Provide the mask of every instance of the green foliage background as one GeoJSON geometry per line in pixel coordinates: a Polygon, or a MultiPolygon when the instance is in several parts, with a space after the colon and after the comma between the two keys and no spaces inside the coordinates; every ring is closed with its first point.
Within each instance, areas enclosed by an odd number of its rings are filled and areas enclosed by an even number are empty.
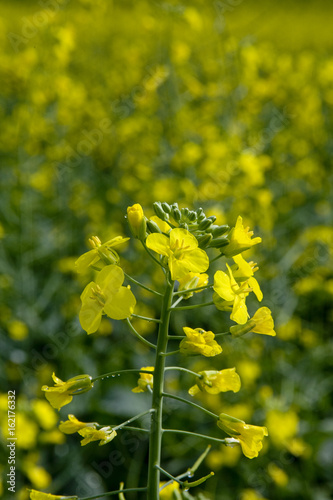
{"type": "MultiPolygon", "coordinates": [[[[277,327],[277,338],[260,338],[252,334],[224,346],[224,354],[214,364],[218,368],[235,366],[243,379],[241,392],[203,400],[210,409],[229,412],[256,425],[267,425],[270,435],[259,458],[252,461],[240,456],[236,450],[214,447],[201,472],[215,470],[217,475],[201,488],[202,498],[231,500],[282,499],[329,500],[332,494],[331,464],[333,460],[332,367],[332,166],[333,45],[329,21],[333,7],[327,2],[182,1],[55,0],[51,2],[3,1],[0,19],[1,181],[0,318],[2,470],[4,498],[14,498],[7,491],[7,390],[17,390],[17,499],[27,499],[26,486],[59,494],[91,495],[117,488],[121,479],[129,487],[144,483],[147,442],[132,434],[101,448],[91,445],[81,449],[76,435],[65,439],[57,429],[59,418],[46,402],[39,387],[50,383],[52,370],[63,380],[80,373],[98,374],[119,369],[151,365],[151,353],[132,339],[122,322],[104,322],[98,334],[87,336],[78,323],[79,295],[90,276],[77,277],[72,264],[87,248],[87,238],[96,233],[103,241],[115,235],[129,235],[124,218],[127,206],[139,202],[150,216],[153,201],[177,202],[182,206],[203,207],[207,215],[218,214],[218,223],[234,224],[239,213],[264,241],[250,255],[259,264],[258,279],[264,292],[263,304],[271,308],[277,327]]],[[[135,375],[101,384],[60,411],[60,420],[72,413],[85,422],[118,423],[149,405],[146,396],[130,393],[137,381],[135,375]]],[[[194,439],[169,439],[163,445],[164,461],[172,473],[186,469],[205,447],[194,439]]],[[[161,279],[133,241],[120,255],[126,271],[157,287],[161,279]]],[[[167,405],[168,424],[219,435],[203,417],[176,404],[167,405]]],[[[210,310],[204,313],[178,316],[174,329],[196,321],[214,331],[222,331],[224,319],[210,310]]],[[[157,303],[134,287],[141,314],[157,314],[157,303]]],[[[168,380],[171,388],[185,393],[193,380],[174,376],[168,380]]],[[[153,340],[154,328],[137,321],[137,327],[153,340]]],[[[204,360],[193,359],[188,366],[197,369],[208,367],[204,360]]]]}

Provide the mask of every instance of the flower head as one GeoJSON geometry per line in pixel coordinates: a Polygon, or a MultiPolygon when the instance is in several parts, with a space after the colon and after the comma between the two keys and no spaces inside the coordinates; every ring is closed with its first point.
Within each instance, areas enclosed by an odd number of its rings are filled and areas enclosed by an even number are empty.
{"type": "MultiPolygon", "coordinates": [[[[245,324],[248,318],[248,314],[245,299],[246,290],[244,285],[239,286],[237,283],[229,266],[226,264],[228,271],[228,275],[222,271],[217,271],[214,276],[214,285],[213,287],[218,296],[228,303],[228,308],[232,305],[232,311],[230,317],[231,319],[239,324],[245,324]]],[[[213,297],[216,307],[221,308],[218,300],[213,297]]],[[[224,304],[222,302],[222,309],[224,308],[224,304]]]]}
{"type": "Polygon", "coordinates": [[[248,286],[254,293],[259,301],[262,301],[263,295],[258,282],[254,277],[254,272],[258,270],[257,264],[252,261],[248,263],[240,254],[239,255],[232,257],[236,264],[236,270],[233,270],[233,275],[237,282],[246,282],[248,286]]]}
{"type": "Polygon", "coordinates": [[[172,280],[180,279],[190,271],[196,273],[200,273],[206,271],[209,266],[209,260],[205,251],[198,248],[198,241],[190,232],[182,228],[175,228],[170,231],[169,237],[163,234],[155,233],[148,235],[146,242],[147,247],[159,254],[167,257],[172,280]]]}
{"type": "Polygon", "coordinates": [[[55,383],[55,387],[49,387],[45,385],[40,389],[45,392],[45,395],[47,399],[54,408],[59,409],[72,401],[74,395],[80,394],[89,391],[93,386],[92,380],[90,376],[85,374],[76,376],[76,377],[70,379],[66,382],[64,382],[60,379],[53,372],[52,377],[55,383]]]}
{"type": "Polygon", "coordinates": [[[117,434],[111,427],[104,427],[98,430],[95,427],[87,426],[77,432],[84,438],[81,442],[81,446],[84,446],[91,442],[100,440],[99,446],[105,445],[115,438],[117,434]]]}
{"type": "Polygon", "coordinates": [[[223,254],[229,257],[236,255],[248,249],[262,241],[260,237],[256,237],[252,239],[253,231],[249,231],[249,227],[244,228],[242,221],[242,217],[238,216],[235,227],[231,229],[231,230],[228,236],[229,244],[223,247],[223,254]]]}
{"type": "Polygon", "coordinates": [[[132,206],[127,208],[127,213],[128,221],[130,228],[132,232],[135,237],[140,239],[144,239],[146,235],[146,221],[143,210],[140,204],[135,204],[132,206]]]}
{"type": "MultiPolygon", "coordinates": [[[[153,375],[148,373],[141,373],[140,371],[140,377],[138,380],[138,386],[133,389],[132,388],[132,392],[137,393],[146,392],[150,389],[147,388],[153,389],[153,375]]],[[[150,367],[143,367],[140,369],[150,371],[154,371],[154,367],[148,366],[150,367]]]]}
{"type": "Polygon", "coordinates": [[[87,285],[81,295],[81,300],[82,304],[79,317],[82,328],[89,334],[95,332],[99,327],[103,313],[113,319],[124,319],[128,317],[133,313],[136,302],[135,298],[129,287],[122,286],[124,279],[124,274],[121,268],[115,265],[111,265],[105,267],[99,272],[95,282],[92,282],[87,285]]]}
{"type": "Polygon", "coordinates": [[[38,491],[31,489],[29,490],[28,490],[30,494],[30,500],[76,500],[79,498],[76,496],[64,496],[54,495],[38,491]]]}
{"type": "Polygon", "coordinates": [[[245,456],[251,459],[258,456],[259,452],[262,448],[262,441],[264,437],[269,435],[266,427],[255,426],[247,424],[243,421],[237,419],[228,415],[221,413],[218,420],[217,425],[228,434],[239,441],[243,452],[245,456]]]}
{"type": "Polygon", "coordinates": [[[193,296],[193,293],[199,293],[201,290],[195,292],[191,292],[187,293],[186,290],[199,287],[206,285],[208,282],[208,275],[204,273],[196,273],[190,272],[178,280],[179,282],[179,286],[178,291],[185,291],[182,295],[183,299],[187,299],[193,296]]]}
{"type": "Polygon", "coordinates": [[[116,264],[120,261],[117,252],[113,249],[129,240],[129,238],[124,238],[120,236],[115,237],[102,244],[100,240],[97,236],[93,236],[93,237],[88,240],[93,249],[89,251],[80,256],[76,261],[75,264],[76,269],[78,273],[84,272],[90,267],[94,268],[101,269],[106,265],[111,264],[116,264]]]}
{"type": "Polygon", "coordinates": [[[255,333],[268,335],[273,336],[277,335],[274,329],[274,322],[271,313],[270,309],[266,307],[260,307],[256,312],[252,318],[245,324],[241,326],[235,325],[230,327],[230,332],[234,337],[238,337],[243,335],[251,331],[255,333]]]}
{"type": "Polygon", "coordinates": [[[214,340],[215,336],[213,332],[210,331],[206,332],[205,330],[198,328],[194,329],[187,327],[183,327],[184,333],[186,334],[186,338],[183,339],[180,344],[180,352],[187,355],[196,354],[201,354],[207,357],[211,357],[220,354],[222,350],[221,346],[214,340]]]}
{"type": "Polygon", "coordinates": [[[234,367],[230,369],[226,369],[219,371],[211,370],[213,371],[202,371],[197,374],[201,376],[197,379],[197,383],[188,390],[189,394],[193,396],[197,394],[201,391],[206,392],[210,394],[217,394],[221,392],[232,391],[237,393],[240,389],[241,383],[239,375],[236,372],[234,367]]]}
{"type": "Polygon", "coordinates": [[[86,427],[95,427],[95,423],[88,423],[80,422],[74,415],[70,414],[68,416],[68,420],[64,422],[62,421],[61,421],[59,426],[59,430],[66,434],[72,434],[86,427]]]}

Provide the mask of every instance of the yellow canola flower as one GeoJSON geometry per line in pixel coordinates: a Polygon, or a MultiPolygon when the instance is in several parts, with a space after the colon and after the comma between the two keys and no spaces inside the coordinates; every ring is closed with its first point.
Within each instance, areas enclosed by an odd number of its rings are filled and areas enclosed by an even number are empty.
{"type": "Polygon", "coordinates": [[[81,442],[81,446],[84,446],[91,442],[100,440],[99,446],[105,445],[115,438],[117,434],[114,430],[109,427],[104,427],[99,430],[93,427],[86,426],[77,432],[84,438],[81,442]]]}
{"type": "Polygon", "coordinates": [[[193,386],[188,390],[189,394],[193,396],[197,394],[201,391],[206,392],[210,394],[217,394],[221,392],[231,391],[236,392],[240,391],[241,384],[240,377],[236,372],[235,368],[231,368],[218,371],[213,370],[211,371],[202,371],[197,373],[203,377],[197,379],[197,384],[193,386]]]}
{"type": "Polygon", "coordinates": [[[238,337],[243,335],[251,331],[255,333],[268,335],[272,336],[276,336],[276,332],[274,330],[274,321],[272,317],[270,309],[267,307],[260,307],[256,312],[252,318],[243,325],[235,325],[230,327],[230,332],[233,337],[238,337]]]}
{"type": "Polygon", "coordinates": [[[183,339],[180,344],[180,352],[186,355],[201,354],[207,357],[211,357],[220,354],[222,350],[221,346],[214,340],[215,336],[213,332],[204,330],[199,328],[194,329],[187,327],[183,327],[184,333],[186,334],[186,338],[183,339]]]}
{"type": "Polygon", "coordinates": [[[263,445],[262,442],[264,436],[268,436],[268,432],[266,427],[263,427],[246,424],[245,422],[225,414],[221,413],[217,424],[221,429],[232,437],[238,440],[241,446],[243,453],[246,457],[251,459],[257,457],[263,445]]]}
{"type": "Polygon", "coordinates": [[[100,240],[97,236],[94,236],[88,240],[93,249],[85,253],[78,258],[75,263],[75,267],[78,273],[83,273],[90,267],[101,269],[106,265],[112,263],[117,264],[119,261],[119,257],[117,253],[114,248],[124,243],[131,238],[124,238],[120,236],[115,237],[102,244],[100,240]]]}
{"type": "Polygon", "coordinates": [[[229,257],[236,255],[244,251],[261,242],[262,240],[259,236],[252,239],[253,231],[249,231],[249,227],[244,228],[242,218],[241,216],[238,216],[235,227],[231,229],[231,230],[228,236],[229,244],[223,247],[223,254],[229,257]]]}
{"type": "MultiPolygon", "coordinates": [[[[227,302],[226,306],[228,307],[232,306],[232,311],[230,317],[232,320],[239,324],[245,324],[249,316],[245,302],[246,292],[249,290],[245,288],[246,284],[238,285],[234,277],[230,267],[226,263],[229,275],[220,270],[215,273],[214,278],[214,284],[213,288],[219,297],[223,299],[227,302]]],[[[224,303],[221,307],[218,301],[213,299],[217,308],[222,307],[224,311],[224,303]]]]}
{"type": "Polygon", "coordinates": [[[127,318],[133,313],[136,302],[135,298],[129,287],[122,286],[124,279],[124,274],[121,268],[115,265],[110,265],[105,267],[99,272],[95,282],[90,282],[85,288],[81,295],[82,306],[79,315],[80,323],[83,329],[89,334],[95,332],[99,326],[104,312],[110,318],[119,320],[127,318]]]}
{"type": "Polygon", "coordinates": [[[45,392],[45,395],[47,399],[54,408],[59,409],[72,401],[74,395],[80,394],[89,391],[93,386],[90,376],[86,374],[80,375],[70,379],[66,382],[64,382],[60,379],[53,372],[52,378],[55,383],[55,387],[49,387],[45,385],[40,389],[45,392]]]}
{"type": "Polygon", "coordinates": [[[146,221],[143,210],[140,204],[135,204],[132,206],[127,208],[127,216],[129,225],[132,232],[135,237],[140,239],[144,239],[146,234],[146,221]]]}
{"type": "Polygon", "coordinates": [[[175,498],[173,494],[175,492],[181,491],[180,490],[180,484],[175,481],[171,481],[173,482],[163,488],[165,482],[162,482],[159,484],[160,488],[159,499],[162,500],[172,500],[175,498]]]}
{"type": "MultiPolygon", "coordinates": [[[[147,392],[149,390],[148,387],[151,389],[153,388],[153,375],[148,373],[141,373],[140,371],[140,377],[138,380],[138,386],[132,389],[132,392],[137,393],[147,392]]],[[[150,367],[143,367],[140,369],[150,371],[154,371],[154,367],[148,366],[150,367]]]]}
{"type": "Polygon", "coordinates": [[[64,496],[54,495],[30,489],[31,490],[28,490],[30,494],[30,500],[76,500],[79,498],[76,496],[64,496]]]}
{"type": "Polygon", "coordinates": [[[177,280],[183,277],[190,271],[197,273],[201,273],[207,270],[209,266],[209,259],[205,251],[198,248],[198,241],[190,232],[182,228],[176,228],[171,230],[168,238],[165,234],[155,233],[148,235],[146,242],[147,247],[159,254],[167,257],[172,280],[177,280]]]}
{"type": "Polygon", "coordinates": [[[235,270],[233,270],[233,274],[234,278],[238,281],[246,281],[247,285],[252,289],[260,303],[263,299],[263,295],[258,282],[253,276],[255,271],[259,270],[257,266],[252,260],[249,264],[240,254],[233,257],[233,261],[234,260],[238,268],[235,270]]]}
{"type": "Polygon", "coordinates": [[[69,414],[68,416],[68,420],[64,422],[62,421],[61,421],[59,426],[59,430],[66,434],[72,434],[86,427],[95,427],[95,423],[85,423],[78,420],[73,414],[69,414]]]}
{"type": "Polygon", "coordinates": [[[197,288],[208,284],[208,275],[205,273],[198,273],[190,272],[178,280],[179,284],[178,291],[184,291],[184,294],[182,296],[185,300],[193,296],[193,293],[198,293],[203,290],[199,290],[195,292],[186,293],[187,289],[197,288]]]}

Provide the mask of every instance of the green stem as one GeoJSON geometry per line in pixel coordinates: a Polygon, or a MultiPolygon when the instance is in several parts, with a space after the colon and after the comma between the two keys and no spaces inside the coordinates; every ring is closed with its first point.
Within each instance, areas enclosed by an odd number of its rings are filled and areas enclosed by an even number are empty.
{"type": "Polygon", "coordinates": [[[142,432],[146,433],[150,433],[150,430],[148,429],[141,428],[130,426],[125,425],[127,426],[122,427],[122,431],[123,429],[128,430],[142,432]]]}
{"type": "Polygon", "coordinates": [[[182,296],[180,297],[173,303],[171,307],[173,308],[183,300],[183,297],[182,296]]]}
{"type": "Polygon", "coordinates": [[[148,491],[147,500],[159,500],[159,495],[160,470],[155,466],[160,466],[162,430],[162,417],[163,397],[164,379],[165,357],[160,354],[166,352],[167,348],[169,324],[171,311],[170,306],[172,302],[173,294],[173,289],[174,283],[167,280],[166,287],[162,305],[161,316],[161,322],[159,328],[158,339],[155,362],[154,373],[154,382],[152,400],[151,429],[150,435],[149,452],[148,477],[148,491]]]}
{"type": "Polygon", "coordinates": [[[162,267],[162,268],[165,273],[165,268],[162,264],[150,251],[146,245],[142,240],[141,242],[142,244],[148,254],[158,265],[162,267]]]}
{"type": "Polygon", "coordinates": [[[215,334],[215,337],[219,337],[227,335],[231,335],[230,331],[226,332],[224,332],[215,334]]]}
{"type": "Polygon", "coordinates": [[[166,433],[175,433],[179,434],[188,435],[201,438],[207,440],[215,442],[224,443],[226,443],[225,439],[221,439],[197,433],[192,433],[194,432],[180,430],[174,429],[163,429],[163,432],[166,433]]]}
{"type": "Polygon", "coordinates": [[[191,374],[195,376],[196,377],[202,378],[203,376],[197,373],[186,368],[180,367],[166,367],[165,370],[166,371],[172,370],[183,371],[191,374]]]}
{"type": "Polygon", "coordinates": [[[170,479],[177,482],[181,485],[184,483],[169,473],[164,469],[161,467],[157,465],[156,464],[156,468],[157,468],[162,472],[170,479]]]}
{"type": "Polygon", "coordinates": [[[160,323],[160,319],[151,318],[135,314],[130,315],[135,318],[141,319],[145,320],[149,322],[153,322],[160,323]]]}
{"type": "Polygon", "coordinates": [[[203,407],[185,399],[181,397],[166,393],[163,392],[163,396],[183,402],[200,410],[217,419],[219,418],[219,416],[211,412],[203,407]]]}
{"type": "MultiPolygon", "coordinates": [[[[142,487],[138,488],[130,488],[122,489],[110,492],[101,493],[97,495],[81,498],[77,499],[79,500],[92,500],[106,496],[116,495],[116,494],[129,492],[136,491],[145,491],[148,489],[145,487],[142,487]]],[[[77,498],[79,497],[75,497],[73,498],[77,498]]]]}
{"type": "Polygon", "coordinates": [[[210,264],[215,261],[222,257],[225,257],[225,255],[221,253],[221,254],[210,260],[210,264]]]}
{"type": "Polygon", "coordinates": [[[144,289],[156,295],[161,296],[162,296],[162,294],[150,288],[136,280],[126,273],[124,272],[125,277],[132,282],[144,289]]]}
{"type": "Polygon", "coordinates": [[[173,351],[166,353],[160,353],[160,355],[165,357],[168,356],[176,354],[180,352],[179,348],[178,350],[173,351]]]}
{"type": "Polygon", "coordinates": [[[121,424],[115,427],[113,427],[113,430],[117,430],[122,428],[124,426],[146,415],[149,413],[151,413],[151,410],[147,410],[147,411],[141,413],[127,420],[121,424]]]}
{"type": "Polygon", "coordinates": [[[128,318],[127,317],[125,321],[126,321],[131,330],[137,338],[141,340],[144,344],[154,349],[156,349],[156,346],[141,336],[133,326],[128,318]]]}
{"type": "Polygon", "coordinates": [[[146,373],[153,374],[153,371],[146,370],[142,369],[126,369],[124,370],[120,370],[107,373],[94,378],[90,381],[93,383],[98,380],[101,380],[116,376],[124,373],[134,372],[137,373],[146,373]]]}
{"type": "Polygon", "coordinates": [[[172,307],[171,308],[172,312],[174,310],[186,310],[195,309],[212,305],[215,303],[212,301],[210,302],[209,302],[201,304],[196,304],[188,306],[172,307]]]}
{"type": "Polygon", "coordinates": [[[212,283],[211,285],[204,285],[199,287],[183,290],[174,292],[174,295],[181,295],[186,294],[191,292],[195,292],[206,289],[211,288],[213,287],[212,283]]]}

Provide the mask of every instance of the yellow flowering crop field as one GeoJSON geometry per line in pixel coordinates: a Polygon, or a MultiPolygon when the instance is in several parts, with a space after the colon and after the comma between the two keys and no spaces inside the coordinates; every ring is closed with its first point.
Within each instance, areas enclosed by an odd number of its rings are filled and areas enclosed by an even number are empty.
{"type": "Polygon", "coordinates": [[[40,500],[110,498],[136,500],[250,500],[329,500],[333,495],[332,406],[333,247],[332,202],[333,61],[331,27],[332,6],[328,1],[180,0],[3,0],[0,15],[0,180],[0,296],[0,496],[7,500],[40,500]]]}

